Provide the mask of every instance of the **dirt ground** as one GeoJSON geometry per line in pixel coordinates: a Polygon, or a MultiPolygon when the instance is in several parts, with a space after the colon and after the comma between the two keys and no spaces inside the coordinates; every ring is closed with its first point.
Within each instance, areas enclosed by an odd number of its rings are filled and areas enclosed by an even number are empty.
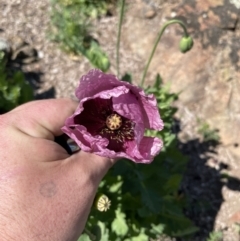
{"type": "MultiPolygon", "coordinates": [[[[176,104],[179,109],[176,118],[176,131],[179,138],[179,147],[189,158],[189,164],[182,185],[182,192],[189,197],[189,204],[186,213],[200,229],[193,241],[205,241],[211,231],[220,231],[223,235],[222,241],[240,241],[240,233],[238,223],[240,223],[240,152],[238,146],[240,130],[240,109],[239,100],[240,86],[239,79],[240,57],[239,26],[238,22],[239,10],[238,1],[217,0],[195,1],[128,0],[123,29],[120,54],[120,73],[131,72],[135,83],[139,82],[146,60],[160,27],[167,19],[178,18],[186,22],[195,42],[194,49],[185,55],[181,54],[177,48],[181,31],[177,28],[172,27],[167,30],[154,58],[147,76],[147,83],[150,84],[156,74],[160,72],[166,82],[170,81],[173,91],[184,90],[176,104]],[[209,123],[214,128],[219,129],[220,143],[205,141],[198,132],[199,126],[199,120],[209,123]]],[[[36,99],[56,97],[74,97],[74,91],[82,75],[92,68],[87,59],[80,57],[69,56],[60,50],[56,44],[49,41],[47,34],[49,27],[49,15],[50,5],[48,0],[0,0],[0,38],[5,39],[17,50],[19,41],[25,41],[28,47],[27,51],[32,53],[34,49],[37,54],[28,54],[38,59],[35,63],[30,60],[21,66],[27,78],[35,89],[36,99]]],[[[110,58],[112,64],[109,72],[116,74],[115,54],[118,16],[114,15],[97,20],[94,24],[93,36],[97,39],[110,58]]]]}

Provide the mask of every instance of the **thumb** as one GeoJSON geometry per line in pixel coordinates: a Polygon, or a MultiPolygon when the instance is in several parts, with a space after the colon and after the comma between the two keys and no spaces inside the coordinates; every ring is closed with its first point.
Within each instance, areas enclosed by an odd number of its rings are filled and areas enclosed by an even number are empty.
{"type": "Polygon", "coordinates": [[[10,122],[17,127],[22,131],[27,134],[31,136],[46,139],[54,140],[54,136],[62,135],[61,127],[64,126],[65,121],[74,111],[77,107],[78,103],[70,99],[49,99],[47,100],[43,100],[33,101],[22,105],[14,109],[10,112],[6,114],[8,117],[9,122],[10,122]]]}

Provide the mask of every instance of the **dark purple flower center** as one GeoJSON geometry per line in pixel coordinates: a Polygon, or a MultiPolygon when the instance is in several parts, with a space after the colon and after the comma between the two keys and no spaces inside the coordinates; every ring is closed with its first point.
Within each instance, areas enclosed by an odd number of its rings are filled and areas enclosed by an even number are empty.
{"type": "Polygon", "coordinates": [[[97,98],[86,101],[83,105],[84,109],[79,115],[75,116],[74,120],[75,124],[79,124],[85,126],[90,134],[94,136],[99,135],[108,139],[109,141],[108,149],[116,151],[123,151],[125,143],[134,139],[134,123],[130,120],[120,115],[113,110],[112,105],[112,99],[105,99],[97,98]]]}

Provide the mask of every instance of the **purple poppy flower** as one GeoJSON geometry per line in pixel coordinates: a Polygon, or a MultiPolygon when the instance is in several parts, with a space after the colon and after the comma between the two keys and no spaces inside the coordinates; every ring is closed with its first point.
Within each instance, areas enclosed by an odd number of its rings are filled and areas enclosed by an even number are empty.
{"type": "Polygon", "coordinates": [[[76,90],[76,95],[80,102],[78,107],[73,115],[66,120],[65,125],[62,129],[68,136],[76,142],[83,151],[95,153],[95,154],[111,158],[127,158],[139,163],[150,163],[153,159],[160,151],[162,147],[162,142],[159,138],[153,137],[145,137],[144,134],[145,129],[162,130],[164,125],[160,117],[154,95],[146,95],[143,90],[126,82],[118,80],[114,75],[106,74],[98,70],[91,70],[89,73],[81,78],[79,86],[76,90]]]}

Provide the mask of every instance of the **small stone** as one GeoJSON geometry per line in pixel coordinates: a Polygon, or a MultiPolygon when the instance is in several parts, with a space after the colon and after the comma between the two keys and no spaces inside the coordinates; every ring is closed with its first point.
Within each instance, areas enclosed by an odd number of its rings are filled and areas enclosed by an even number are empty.
{"type": "Polygon", "coordinates": [[[145,18],[151,19],[155,17],[156,15],[156,11],[152,8],[148,10],[145,12],[145,18]]]}
{"type": "Polygon", "coordinates": [[[207,18],[208,16],[205,12],[202,16],[203,18],[207,18]]]}
{"type": "Polygon", "coordinates": [[[175,13],[177,12],[171,12],[171,18],[175,18],[177,14],[175,13]]]}
{"type": "Polygon", "coordinates": [[[41,59],[45,56],[44,55],[43,51],[38,51],[38,58],[41,59]]]}

